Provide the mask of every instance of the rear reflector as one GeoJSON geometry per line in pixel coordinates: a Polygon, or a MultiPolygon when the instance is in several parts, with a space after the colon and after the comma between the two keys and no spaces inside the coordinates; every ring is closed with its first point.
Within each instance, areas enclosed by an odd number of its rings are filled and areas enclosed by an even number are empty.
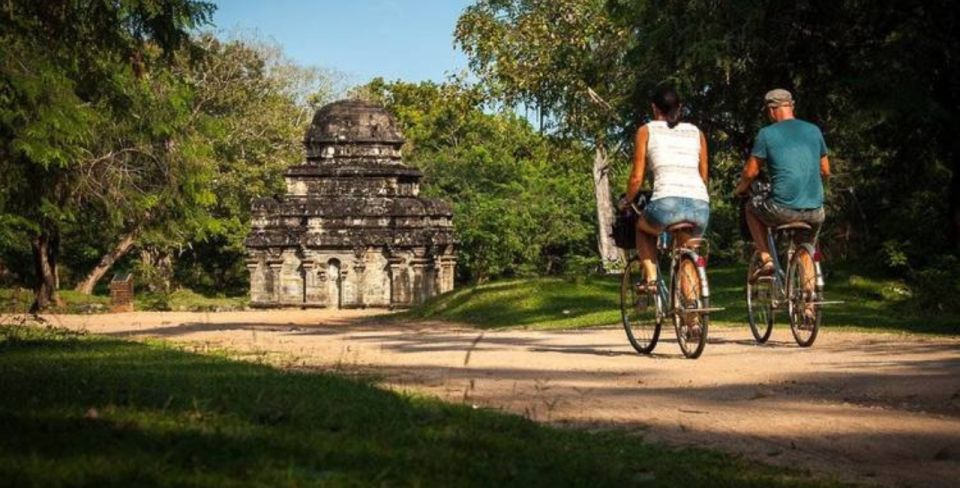
{"type": "Polygon", "coordinates": [[[702,256],[698,256],[696,260],[696,266],[698,267],[705,268],[707,264],[707,260],[706,257],[702,256]]]}
{"type": "Polygon", "coordinates": [[[816,249],[813,255],[813,260],[816,262],[820,262],[822,257],[819,249],[816,249]]]}

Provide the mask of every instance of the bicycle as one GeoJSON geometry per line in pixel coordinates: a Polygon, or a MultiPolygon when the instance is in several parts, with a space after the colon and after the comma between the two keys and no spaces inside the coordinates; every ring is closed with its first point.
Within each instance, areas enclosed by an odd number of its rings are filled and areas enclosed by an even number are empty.
{"type": "Polygon", "coordinates": [[[679,244],[678,234],[695,228],[692,223],[682,222],[668,227],[658,240],[656,292],[647,291],[639,256],[633,256],[628,261],[621,278],[621,312],[622,320],[629,342],[640,354],[650,354],[658,343],[664,317],[672,317],[680,347],[685,357],[695,359],[701,355],[706,344],[710,312],[723,309],[709,307],[709,288],[706,273],[706,258],[700,255],[697,250],[704,241],[700,238],[689,239],[683,246],[679,244]],[[670,284],[669,291],[660,269],[663,256],[668,254],[670,263],[670,284]]]}
{"type": "Polygon", "coordinates": [[[757,343],[762,344],[769,340],[777,311],[786,309],[790,322],[790,328],[795,340],[800,347],[810,347],[816,340],[822,320],[822,305],[841,302],[823,302],[824,283],[821,265],[821,256],[814,243],[799,242],[798,232],[807,233],[812,232],[812,226],[803,222],[795,222],[767,228],[767,241],[775,271],[770,276],[761,276],[752,281],[754,270],[763,265],[759,252],[755,250],[748,265],[746,295],[749,326],[757,343]],[[787,242],[782,265],[777,244],[787,242]]]}

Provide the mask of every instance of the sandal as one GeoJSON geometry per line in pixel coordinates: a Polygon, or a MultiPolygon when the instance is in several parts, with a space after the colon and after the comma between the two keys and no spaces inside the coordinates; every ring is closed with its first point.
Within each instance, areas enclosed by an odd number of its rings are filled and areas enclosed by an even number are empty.
{"type": "Polygon", "coordinates": [[[768,260],[761,266],[755,269],[752,274],[750,278],[750,283],[755,283],[760,277],[770,276],[774,273],[775,269],[774,265],[772,260],[768,260]]]}
{"type": "Polygon", "coordinates": [[[657,281],[650,281],[646,282],[639,282],[635,284],[636,289],[638,294],[642,295],[647,294],[652,295],[657,293],[658,289],[658,285],[657,281]]]}

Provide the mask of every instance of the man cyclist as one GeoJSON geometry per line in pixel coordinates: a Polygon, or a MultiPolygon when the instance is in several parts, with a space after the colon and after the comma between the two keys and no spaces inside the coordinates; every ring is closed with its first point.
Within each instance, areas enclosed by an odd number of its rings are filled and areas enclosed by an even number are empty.
{"type": "Polygon", "coordinates": [[[794,118],[794,99],[788,90],[773,89],[764,96],[765,112],[772,123],[759,131],[735,192],[738,196],[747,196],[752,182],[759,176],[761,166],[765,165],[772,190],[769,196],[753,195],[746,205],[745,217],[751,236],[763,262],[751,276],[751,280],[773,273],[774,269],[766,237],[766,228],[796,222],[804,222],[812,226],[814,239],[825,217],[823,206],[824,195],[823,178],[830,177],[830,166],[825,142],[821,131],[816,125],[794,118]]]}

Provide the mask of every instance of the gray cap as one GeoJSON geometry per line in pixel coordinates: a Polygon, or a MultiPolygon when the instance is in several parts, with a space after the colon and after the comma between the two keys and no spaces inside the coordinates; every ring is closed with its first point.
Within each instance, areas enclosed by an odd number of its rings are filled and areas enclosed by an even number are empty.
{"type": "Polygon", "coordinates": [[[764,102],[766,107],[773,108],[785,105],[792,105],[794,101],[791,93],[784,89],[775,89],[765,93],[764,102]]]}

